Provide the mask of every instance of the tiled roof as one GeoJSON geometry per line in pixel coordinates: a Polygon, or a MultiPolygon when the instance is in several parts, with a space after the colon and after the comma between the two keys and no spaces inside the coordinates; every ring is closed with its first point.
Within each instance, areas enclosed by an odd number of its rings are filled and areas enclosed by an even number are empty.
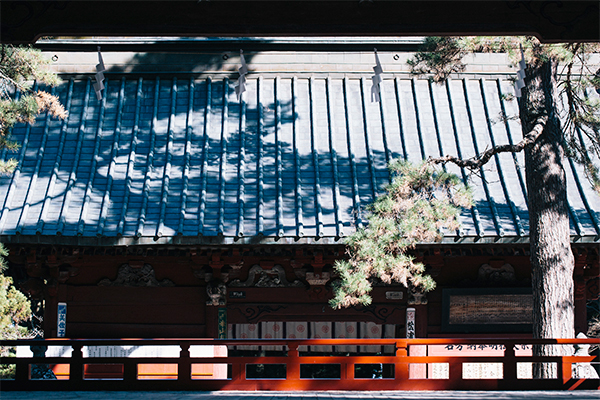
{"type": "MultiPolygon", "coordinates": [[[[235,81],[168,77],[107,79],[104,100],[96,100],[91,80],[69,80],[54,90],[70,113],[63,122],[41,114],[32,125],[15,127],[13,137],[23,145],[17,154],[2,154],[2,158],[15,157],[19,163],[14,174],[0,177],[0,241],[78,244],[217,243],[335,243],[365,222],[365,208],[390,180],[386,163],[396,156],[414,161],[444,153],[468,157],[493,145],[519,141],[521,130],[517,120],[498,117],[517,114],[516,103],[503,96],[513,92],[510,80],[499,78],[456,78],[441,86],[425,80],[400,78],[384,79],[382,103],[370,102],[370,78],[249,78],[243,103],[238,102],[233,88],[235,81]]],[[[522,154],[501,154],[493,158],[479,176],[472,176],[476,205],[472,210],[463,210],[461,232],[446,232],[445,242],[527,242],[528,222],[522,154]]],[[[599,241],[600,201],[575,163],[566,162],[573,239],[577,241],[599,241]]],[[[465,172],[452,165],[447,168],[466,177],[465,172]]]]}

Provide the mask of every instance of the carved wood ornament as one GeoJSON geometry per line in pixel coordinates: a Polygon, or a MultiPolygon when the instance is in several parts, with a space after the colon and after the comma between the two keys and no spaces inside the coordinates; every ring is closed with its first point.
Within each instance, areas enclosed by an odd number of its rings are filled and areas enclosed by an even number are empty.
{"type": "Polygon", "coordinates": [[[124,264],[119,267],[116,279],[111,281],[110,279],[106,278],[98,282],[98,286],[115,286],[138,287],[171,287],[176,285],[173,282],[167,279],[163,279],[162,281],[158,281],[155,276],[155,272],[153,268],[150,264],[145,264],[139,268],[135,268],[128,264],[124,264]]]}
{"type": "Polygon", "coordinates": [[[238,279],[232,281],[228,286],[233,287],[304,287],[304,284],[298,280],[291,282],[287,281],[285,271],[281,265],[274,265],[270,270],[266,270],[258,265],[254,265],[249,271],[247,280],[242,282],[242,281],[238,279]]]}

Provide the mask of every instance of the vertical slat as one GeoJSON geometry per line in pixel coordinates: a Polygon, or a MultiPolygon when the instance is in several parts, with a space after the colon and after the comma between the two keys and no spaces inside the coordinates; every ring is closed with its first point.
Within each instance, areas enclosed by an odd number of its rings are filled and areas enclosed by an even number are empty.
{"type": "MultiPolygon", "coordinates": [[[[433,83],[430,81],[428,81],[428,85],[429,93],[432,109],[432,115],[434,122],[434,126],[438,145],[439,155],[441,157],[445,155],[442,138],[441,137],[437,113],[437,109],[435,99],[433,92],[433,87],[432,89],[433,83]]],[[[446,169],[445,164],[442,168],[446,169]]]]}
{"type": "MultiPolygon", "coordinates": [[[[388,165],[392,159],[392,154],[388,144],[387,132],[387,120],[385,115],[386,105],[387,101],[385,95],[384,97],[383,92],[380,97],[379,105],[380,111],[380,118],[382,130],[382,137],[383,143],[386,162],[386,165],[388,165]]],[[[388,175],[388,182],[391,183],[391,175],[388,175]]]]}
{"type": "Polygon", "coordinates": [[[373,202],[378,195],[378,188],[374,166],[374,159],[372,150],[370,132],[368,123],[367,118],[366,103],[366,99],[365,92],[370,93],[365,89],[366,81],[363,76],[361,79],[361,96],[362,116],[364,133],[365,141],[365,145],[367,156],[367,162],[369,167],[369,171],[371,179],[372,198],[373,202]]]}
{"type": "MultiPolygon", "coordinates": [[[[1,209],[0,224],[0,233],[3,231],[6,220],[9,213],[6,207],[9,207],[13,197],[17,189],[23,163],[28,148],[31,129],[31,124],[26,124],[25,133],[16,167],[11,178],[9,186],[1,209]]],[[[44,132],[42,142],[38,150],[37,163],[41,163],[43,156],[49,128],[50,115],[47,111],[45,121],[44,132]]],[[[27,197],[28,197],[32,179],[37,179],[37,173],[34,173],[30,182],[28,188],[27,197]]],[[[8,150],[4,147],[2,159],[4,158],[8,150]]],[[[21,91],[17,91],[16,100],[18,100],[21,91]]],[[[37,89],[37,83],[35,83],[33,89],[35,92],[37,89]]],[[[55,95],[55,89],[52,87],[52,94],[55,95]]],[[[39,169],[36,163],[36,170],[39,169]]],[[[27,206],[27,199],[26,200],[25,208],[27,206]]]]}
{"type": "Polygon", "coordinates": [[[122,117],[122,111],[124,99],[125,78],[122,78],[118,101],[118,105],[116,117],[116,122],[108,172],[108,177],[107,186],[103,198],[97,232],[97,236],[104,236],[104,229],[106,222],[108,210],[110,206],[112,193],[111,192],[114,178],[115,162],[118,153],[120,137],[122,117]]]}
{"type": "Polygon", "coordinates": [[[143,94],[142,88],[143,82],[143,78],[139,77],[136,94],[136,101],[134,117],[134,124],[132,132],[131,149],[128,158],[128,164],[126,174],[126,178],[125,191],[122,208],[120,214],[120,219],[117,228],[117,236],[122,236],[124,232],[124,228],[126,221],[127,208],[128,208],[132,184],[134,169],[138,140],[139,124],[141,105],[143,94]]]}
{"type": "MultiPolygon", "coordinates": [[[[479,171],[483,188],[492,213],[492,218],[497,235],[500,237],[504,237],[504,231],[500,225],[499,222],[498,212],[494,201],[489,189],[484,168],[479,168],[479,171]]],[[[476,154],[480,154],[479,146],[477,141],[471,107],[467,87],[467,81],[463,77],[462,84],[466,107],[474,150],[476,154]]],[[[483,232],[479,235],[483,237],[483,232]]]]}
{"type": "Polygon", "coordinates": [[[183,186],[180,210],[180,219],[177,234],[182,236],[184,232],[184,226],[186,214],[187,201],[189,188],[189,179],[191,156],[191,145],[193,130],[193,108],[195,86],[194,79],[190,78],[189,86],[188,107],[186,119],[186,132],[184,154],[183,186]]]}
{"type": "Polygon", "coordinates": [[[206,81],[207,91],[207,101],[204,118],[204,124],[202,158],[201,180],[199,212],[198,217],[198,235],[204,235],[204,226],[206,202],[207,188],[208,160],[209,135],[210,125],[210,117],[212,101],[212,81],[209,76],[206,81]]]}
{"type": "MultiPolygon", "coordinates": [[[[574,230],[575,228],[577,238],[581,237],[582,235],[582,225],[580,220],[579,217],[570,203],[567,197],[567,202],[569,210],[570,217],[574,230]]],[[[574,176],[574,178],[576,173],[574,167],[573,162],[569,157],[569,163],[574,176]]],[[[578,186],[577,184],[578,179],[576,179],[576,186],[578,186]]]]}
{"type": "MultiPolygon", "coordinates": [[[[450,111],[451,119],[455,142],[457,150],[457,154],[458,158],[462,159],[463,157],[461,148],[460,143],[460,137],[456,123],[455,109],[453,104],[449,81],[445,83],[450,111]]],[[[481,229],[479,212],[477,207],[474,203],[471,208],[471,212],[474,223],[475,228],[478,236],[483,236],[483,232],[481,229]]],[[[463,180],[465,183],[468,181],[468,177],[464,168],[461,167],[461,172],[463,180]]],[[[463,229],[459,228],[458,236],[463,236],[463,229]]]]}
{"type": "Polygon", "coordinates": [[[262,77],[259,77],[257,85],[258,120],[258,130],[257,134],[258,146],[257,162],[258,178],[258,194],[257,225],[257,231],[258,235],[264,235],[264,186],[263,147],[264,121],[264,110],[262,102],[262,77]]]}
{"type": "MultiPolygon", "coordinates": [[[[298,136],[296,118],[293,118],[292,128],[293,140],[293,145],[295,168],[296,190],[296,210],[297,232],[297,237],[303,237],[304,235],[303,213],[302,200],[303,196],[302,191],[301,166],[298,151],[298,136]]],[[[292,81],[292,114],[293,116],[297,115],[297,100],[296,96],[297,86],[297,77],[294,77],[292,81]]]]}
{"type": "MultiPolygon", "coordinates": [[[[525,180],[523,176],[523,172],[519,163],[517,157],[516,153],[512,152],[511,154],[513,158],[514,164],[516,168],[522,193],[526,202],[527,200],[527,193],[525,180]]],[[[496,82],[499,95],[500,98],[501,112],[503,116],[507,116],[504,97],[502,90],[499,78],[496,82]]],[[[504,122],[508,140],[510,145],[514,145],[514,144],[508,118],[504,118],[504,122]]]]}
{"type": "Polygon", "coordinates": [[[426,155],[425,150],[422,134],[422,130],[420,118],[420,114],[417,100],[416,85],[416,77],[411,80],[411,90],[414,107],[415,113],[417,132],[421,154],[421,159],[426,159],[426,155]]]}
{"type": "Polygon", "coordinates": [[[336,231],[336,237],[344,237],[343,224],[341,213],[341,207],[339,203],[340,197],[339,177],[338,166],[338,160],[336,146],[336,142],[333,135],[334,123],[334,114],[331,108],[331,79],[327,76],[326,83],[327,116],[328,118],[328,132],[329,146],[330,146],[334,188],[333,195],[333,206],[335,211],[336,231]]]}
{"type": "MultiPolygon", "coordinates": [[[[588,199],[584,192],[583,187],[574,163],[573,158],[568,158],[573,174],[582,202],[583,202],[587,212],[591,219],[593,224],[596,231],[596,235],[600,235],[600,225],[597,217],[598,213],[593,210],[590,206],[588,199]]],[[[577,131],[581,145],[585,145],[584,141],[583,136],[580,129],[578,127],[577,131]]]]}
{"type": "Polygon", "coordinates": [[[314,83],[312,76],[309,80],[309,101],[310,125],[311,147],[312,159],[315,173],[315,203],[316,215],[317,237],[323,237],[323,227],[321,199],[320,171],[319,162],[319,156],[318,147],[316,143],[315,128],[316,123],[314,120],[316,111],[314,109],[315,106],[313,97],[314,83]]]}
{"type": "Polygon", "coordinates": [[[228,99],[229,80],[226,77],[223,81],[223,98],[222,119],[221,134],[220,139],[221,143],[220,166],[219,170],[220,172],[220,186],[218,202],[219,215],[218,218],[218,234],[224,234],[224,229],[225,207],[224,209],[225,197],[226,171],[227,161],[227,139],[229,106],[228,99]]]}
{"type": "MultiPolygon", "coordinates": [[[[505,199],[509,206],[511,211],[513,221],[518,235],[521,236],[524,231],[517,211],[513,203],[510,198],[510,196],[504,175],[499,155],[495,153],[494,158],[496,163],[501,185],[505,199]]],[[[492,147],[496,147],[496,143],[492,129],[492,122],[489,113],[487,98],[485,92],[484,83],[483,79],[480,79],[480,87],[484,111],[486,119],[488,131],[492,147]]]]}
{"type": "Polygon", "coordinates": [[[394,84],[396,99],[398,118],[399,130],[402,150],[403,154],[402,155],[405,160],[409,157],[407,156],[406,143],[404,135],[404,122],[402,117],[400,89],[399,77],[394,79],[394,84]]]}
{"type": "Polygon", "coordinates": [[[97,129],[95,137],[95,142],[90,171],[90,176],[87,182],[84,200],[78,224],[78,236],[83,235],[88,211],[90,206],[92,187],[93,189],[94,180],[96,172],[96,167],[100,157],[99,152],[100,145],[103,134],[103,130],[102,129],[104,121],[104,116],[106,105],[106,96],[103,96],[101,101],[100,108],[98,115],[97,129]]]}
{"type": "Polygon", "coordinates": [[[282,151],[280,134],[281,136],[281,106],[279,96],[279,89],[281,84],[279,76],[275,80],[274,91],[276,104],[275,109],[276,126],[275,133],[276,155],[276,187],[277,195],[276,214],[277,236],[281,238],[284,234],[283,225],[283,197],[282,193],[283,182],[282,151]]]}
{"type": "Polygon", "coordinates": [[[142,204],[140,210],[140,214],[136,231],[136,235],[139,239],[143,234],[144,228],[146,221],[146,213],[150,188],[149,188],[153,170],[154,154],[154,150],[156,138],[156,130],[158,110],[160,77],[157,77],[155,82],[154,95],[153,114],[150,132],[150,139],[148,155],[146,161],[146,169],[144,179],[142,198],[142,204]]]}
{"type": "Polygon", "coordinates": [[[240,144],[238,166],[239,185],[238,198],[238,222],[236,236],[240,237],[244,236],[244,220],[245,198],[245,165],[246,151],[245,147],[246,137],[246,117],[247,105],[242,97],[240,104],[239,138],[240,144]]]}
{"type": "Polygon", "coordinates": [[[66,215],[68,214],[72,195],[72,188],[76,180],[76,174],[79,163],[80,154],[85,134],[85,122],[86,110],[88,106],[90,91],[91,87],[90,80],[89,78],[86,83],[84,98],[78,131],[78,139],[76,147],[74,160],[67,185],[65,197],[61,210],[57,230],[57,234],[62,234],[65,225],[66,215]]]}
{"type": "Polygon", "coordinates": [[[356,168],[355,155],[353,150],[351,128],[348,106],[348,79],[344,76],[343,83],[343,88],[346,128],[347,139],[351,170],[351,177],[353,184],[353,209],[357,228],[362,228],[363,226],[361,205],[357,177],[357,172],[356,168]]]}
{"type": "Polygon", "coordinates": [[[171,100],[170,111],[167,130],[167,141],[165,159],[165,166],[163,173],[161,196],[159,220],[156,233],[156,237],[162,237],[164,232],[165,225],[164,223],[166,216],[166,212],[169,194],[171,166],[173,147],[173,142],[175,118],[175,111],[177,96],[177,79],[175,76],[172,80],[171,93],[171,100]]]}
{"type": "MultiPolygon", "coordinates": [[[[36,228],[36,233],[43,233],[46,218],[51,201],[54,196],[54,189],[61,162],[65,144],[67,132],[68,118],[63,120],[61,126],[61,130],[58,149],[52,173],[43,204],[40,216],[36,228]]],[[[74,82],[72,77],[69,82],[68,92],[65,106],[68,111],[71,106],[74,82]]],[[[25,222],[27,217],[27,212],[30,208],[26,206],[27,208],[23,210],[18,228],[17,229],[17,234],[21,233],[22,227],[21,223],[25,222]]]]}

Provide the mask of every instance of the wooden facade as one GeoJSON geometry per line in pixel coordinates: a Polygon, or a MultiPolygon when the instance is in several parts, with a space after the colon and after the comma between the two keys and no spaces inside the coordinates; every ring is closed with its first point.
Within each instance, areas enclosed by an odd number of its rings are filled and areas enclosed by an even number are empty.
{"type": "MultiPolygon", "coordinates": [[[[373,53],[351,51],[351,44],[323,43],[323,50],[336,46],[336,51],[293,52],[265,51],[247,55],[250,68],[248,91],[240,102],[234,94],[238,56],[230,50],[239,44],[223,41],[224,50],[196,51],[202,65],[183,65],[189,54],[134,54],[129,61],[117,52],[103,54],[108,68],[102,100],[97,101],[92,87],[94,75],[86,76],[97,61],[95,53],[55,53],[60,41],[46,45],[65,81],[54,91],[69,110],[69,119],[60,122],[41,114],[34,124],[17,126],[12,135],[22,144],[15,173],[0,177],[0,239],[10,250],[9,262],[24,291],[45,304],[43,328],[46,337],[93,338],[322,338],[485,337],[529,337],[526,297],[531,284],[522,155],[499,155],[482,175],[471,177],[477,206],[461,213],[461,232],[447,232],[442,242],[419,245],[414,252],[437,282],[436,290],[423,296],[399,286],[374,285],[372,306],[333,311],[328,304],[336,277],[332,265],[345,256],[344,237],[363,224],[365,208],[390,181],[386,163],[397,156],[415,161],[444,152],[462,151],[464,157],[493,143],[518,142],[521,127],[512,119],[496,120],[497,114],[514,114],[517,105],[505,95],[512,92],[511,69],[490,59],[441,86],[407,75],[404,53],[380,52],[385,73],[381,103],[370,103],[370,69],[374,63],[373,53]],[[451,306],[449,288],[475,302],[474,314],[491,307],[478,297],[487,294],[521,302],[513,315],[493,317],[501,329],[480,329],[478,319],[455,322],[452,312],[468,313],[469,306],[451,306]],[[408,308],[415,309],[415,331],[407,329],[408,308]],[[285,62],[294,60],[293,70],[283,70],[285,62]],[[344,57],[351,72],[340,71],[344,57]],[[65,332],[58,326],[66,316],[65,332]]],[[[576,165],[568,162],[573,248],[576,254],[576,330],[587,330],[586,301],[598,298],[600,201],[576,165]]],[[[466,177],[466,172],[451,166],[452,171],[466,177]]]]}
{"type": "MultiPolygon", "coordinates": [[[[257,249],[252,247],[214,250],[168,249],[149,250],[147,254],[131,252],[124,249],[62,248],[60,254],[52,247],[9,246],[11,266],[27,271],[27,278],[21,281],[23,288],[35,299],[45,299],[44,330],[46,337],[57,337],[57,307],[59,303],[67,303],[66,338],[120,338],[179,337],[248,339],[235,329],[246,324],[257,325],[256,338],[300,338],[284,326],[286,322],[303,323],[310,330],[310,323],[326,323],[327,333],[308,332],[306,337],[338,338],[355,337],[345,332],[335,332],[335,323],[369,323],[381,326],[381,338],[406,337],[406,308],[416,309],[416,337],[483,337],[488,336],[529,337],[530,325],[520,327],[514,324],[495,331],[477,329],[469,325],[449,326],[442,321],[450,306],[444,302],[444,295],[448,288],[468,292],[476,288],[479,294],[503,292],[514,293],[530,290],[529,258],[525,248],[508,248],[491,253],[485,249],[466,249],[457,254],[450,247],[423,251],[421,258],[438,284],[437,289],[427,295],[411,294],[405,287],[380,285],[373,289],[373,306],[338,310],[331,309],[327,302],[332,296],[333,262],[345,255],[343,246],[323,249],[313,245],[301,250],[293,248],[257,249]],[[265,324],[278,322],[281,326],[280,337],[268,336],[265,324]],[[219,312],[225,312],[228,329],[219,326],[219,312]]],[[[598,254],[592,250],[581,249],[576,268],[576,331],[585,331],[587,327],[586,302],[597,297],[598,273],[598,254]]],[[[363,332],[365,339],[372,336],[363,332]]]]}

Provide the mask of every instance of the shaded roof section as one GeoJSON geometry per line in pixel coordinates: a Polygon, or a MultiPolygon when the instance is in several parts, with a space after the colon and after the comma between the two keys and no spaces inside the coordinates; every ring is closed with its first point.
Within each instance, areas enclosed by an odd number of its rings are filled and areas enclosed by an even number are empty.
{"type": "MultiPolygon", "coordinates": [[[[238,102],[234,90],[234,80],[146,77],[107,79],[104,100],[97,100],[90,80],[71,79],[54,90],[69,111],[68,119],[60,122],[42,113],[32,125],[15,127],[13,137],[23,145],[15,157],[20,163],[13,175],[0,177],[0,241],[94,245],[258,243],[335,243],[365,223],[365,206],[382,193],[390,178],[385,164],[395,156],[415,161],[442,154],[457,154],[467,158],[492,145],[519,141],[521,130],[517,120],[499,118],[517,114],[517,104],[503,96],[513,92],[511,81],[502,78],[452,79],[442,86],[424,80],[403,78],[383,79],[383,102],[370,103],[370,78],[249,77],[243,103],[238,102]]],[[[528,222],[522,154],[501,154],[492,159],[480,176],[470,176],[475,195],[475,208],[463,211],[461,232],[447,232],[444,242],[528,242],[528,222]]],[[[600,199],[592,190],[578,165],[566,162],[573,241],[599,241],[600,199]]],[[[466,178],[465,172],[451,165],[448,169],[466,178]]]]}
{"type": "Polygon", "coordinates": [[[1,27],[0,37],[3,43],[31,43],[41,36],[290,36],[391,36],[414,35],[423,36],[440,35],[535,35],[546,42],[585,41],[598,41],[600,28],[598,2],[594,0],[544,1],[494,1],[486,0],[448,1],[440,0],[434,1],[328,0],[314,1],[274,0],[148,1],[143,3],[134,1],[100,1],[42,2],[5,0],[0,3],[1,27]]]}

